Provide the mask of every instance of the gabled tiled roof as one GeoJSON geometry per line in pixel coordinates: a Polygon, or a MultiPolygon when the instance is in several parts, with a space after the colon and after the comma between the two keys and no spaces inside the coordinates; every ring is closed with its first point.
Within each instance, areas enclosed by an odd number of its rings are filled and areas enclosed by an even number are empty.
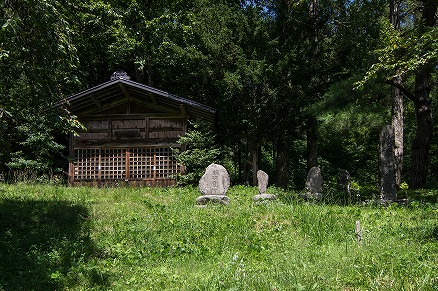
{"type": "Polygon", "coordinates": [[[73,95],[54,105],[58,107],[66,106],[74,114],[79,115],[88,113],[92,111],[103,111],[116,104],[129,101],[143,106],[147,106],[159,110],[166,110],[178,112],[184,111],[189,117],[202,118],[213,123],[215,117],[216,109],[185,98],[180,97],[158,89],[139,83],[129,80],[129,77],[118,76],[114,77],[115,73],[110,81],[98,85],[73,95]]]}

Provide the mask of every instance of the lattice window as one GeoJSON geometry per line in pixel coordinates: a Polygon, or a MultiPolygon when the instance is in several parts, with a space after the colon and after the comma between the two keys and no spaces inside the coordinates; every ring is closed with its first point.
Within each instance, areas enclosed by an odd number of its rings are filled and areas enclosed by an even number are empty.
{"type": "Polygon", "coordinates": [[[116,180],[125,179],[126,167],[126,149],[101,149],[101,179],[106,180],[116,180]]]}
{"type": "Polygon", "coordinates": [[[178,167],[176,159],[173,157],[172,152],[170,148],[157,148],[156,151],[156,163],[155,167],[156,173],[156,177],[157,179],[161,179],[172,178],[172,175],[174,175],[178,173],[178,167]]]}
{"type": "Polygon", "coordinates": [[[99,153],[99,148],[93,149],[76,149],[75,151],[74,174],[76,179],[81,180],[94,180],[98,178],[99,153]]]}
{"type": "Polygon", "coordinates": [[[154,148],[135,148],[130,150],[130,159],[129,163],[130,173],[130,179],[150,179],[154,178],[153,172],[154,168],[154,148]]]}
{"type": "Polygon", "coordinates": [[[93,148],[89,149],[75,149],[74,179],[78,181],[83,180],[123,180],[127,178],[133,180],[162,180],[173,179],[175,174],[179,174],[179,167],[176,160],[173,156],[171,148],[133,148],[129,149],[123,148],[93,148]],[[130,172],[127,177],[127,170],[130,172]]]}

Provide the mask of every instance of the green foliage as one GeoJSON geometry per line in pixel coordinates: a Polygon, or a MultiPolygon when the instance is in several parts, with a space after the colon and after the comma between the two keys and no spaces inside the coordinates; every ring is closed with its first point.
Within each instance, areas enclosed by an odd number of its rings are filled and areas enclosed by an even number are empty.
{"type": "Polygon", "coordinates": [[[78,63],[77,52],[73,39],[75,34],[71,7],[55,0],[41,1],[26,0],[19,3],[3,2],[0,7],[2,15],[0,32],[0,51],[5,52],[0,59],[0,69],[4,77],[0,81],[0,106],[11,115],[7,122],[2,119],[2,146],[0,150],[0,171],[6,171],[31,172],[35,175],[50,172],[59,172],[64,165],[58,163],[63,146],[56,140],[55,133],[70,133],[78,125],[75,117],[65,112],[61,114],[54,112],[53,103],[60,100],[74,88],[79,82],[75,75],[78,63]],[[63,116],[60,121],[58,115],[63,116]]]}
{"type": "MultiPolygon", "coordinates": [[[[290,186],[299,189],[305,182],[305,123],[309,114],[317,117],[320,124],[320,158],[330,173],[346,167],[361,184],[375,183],[377,174],[375,146],[378,140],[374,130],[389,119],[388,87],[373,81],[388,80],[397,75],[412,75],[425,64],[437,64],[437,27],[424,28],[410,2],[402,7],[405,15],[402,32],[395,31],[387,21],[387,2],[378,0],[368,1],[318,1],[316,8],[305,1],[217,1],[199,0],[145,1],[133,0],[127,1],[99,0],[95,1],[23,0],[18,3],[7,1],[1,3],[0,32],[0,108],[10,113],[11,119],[0,118],[0,172],[10,168],[19,170],[56,171],[61,167],[56,161],[63,160],[59,141],[53,134],[67,129],[68,133],[81,126],[69,112],[62,112],[62,122],[55,121],[49,109],[51,104],[73,93],[105,81],[115,69],[125,69],[132,79],[219,109],[217,141],[226,146],[221,155],[236,178],[241,176],[247,167],[248,143],[256,143],[262,150],[260,165],[274,170],[278,140],[284,139],[290,152],[290,186]],[[364,85],[362,90],[352,90],[354,84],[364,85]]],[[[203,167],[220,153],[204,150],[190,152],[203,167]]],[[[406,138],[412,138],[413,107],[406,107],[406,138]]],[[[436,139],[431,146],[431,182],[435,174],[436,139]]],[[[197,178],[187,165],[189,171],[185,179],[194,182],[197,178]]],[[[409,168],[410,156],[406,155],[405,169],[409,168]]],[[[412,85],[413,79],[408,77],[405,84],[412,85]]]]}
{"type": "Polygon", "coordinates": [[[438,281],[438,237],[436,217],[438,209],[436,203],[422,203],[419,199],[404,207],[393,203],[389,206],[318,204],[301,201],[297,193],[271,188],[267,192],[277,194],[280,200],[273,203],[255,205],[251,198],[258,190],[254,187],[235,186],[228,190],[232,203],[227,207],[212,206],[205,208],[195,207],[194,202],[199,194],[195,188],[72,188],[23,184],[13,185],[0,184],[0,244],[2,248],[0,264],[0,288],[7,290],[51,289],[68,290],[100,290],[105,289],[128,290],[305,290],[342,290],[346,289],[365,290],[433,290],[438,281]],[[362,238],[361,243],[357,243],[355,221],[360,221],[362,238]]]}
{"type": "Polygon", "coordinates": [[[7,158],[3,160],[4,164],[8,170],[10,178],[18,180],[31,180],[39,176],[46,175],[60,175],[66,167],[66,152],[65,145],[55,138],[61,134],[67,135],[73,133],[75,129],[84,127],[72,115],[61,116],[54,112],[44,112],[45,115],[29,115],[17,125],[18,122],[11,122],[9,128],[6,132],[5,137],[9,135],[9,139],[5,139],[4,143],[10,145],[9,149],[3,149],[9,151],[7,158]]]}
{"type": "Polygon", "coordinates": [[[355,80],[359,77],[355,76],[333,85],[324,95],[324,99],[310,107],[309,110],[318,116],[320,145],[319,149],[321,158],[324,162],[323,167],[324,176],[331,177],[336,177],[339,169],[348,170],[351,176],[362,184],[371,185],[376,185],[378,181],[377,149],[376,145],[380,128],[389,120],[390,112],[383,96],[389,93],[388,87],[368,86],[359,92],[353,89],[355,80]]]}
{"type": "Polygon", "coordinates": [[[436,24],[436,14],[438,5],[437,1],[402,1],[397,4],[401,10],[393,11],[398,19],[395,23],[394,20],[388,21],[386,17],[381,20],[380,43],[379,48],[375,50],[376,60],[371,63],[363,79],[356,83],[356,87],[360,88],[371,80],[376,80],[390,84],[399,90],[406,97],[414,103],[417,122],[416,134],[411,151],[411,168],[410,187],[421,188],[425,186],[428,169],[430,163],[428,158],[430,150],[430,144],[433,134],[433,127],[431,123],[432,118],[431,97],[430,92],[432,88],[431,78],[436,70],[438,51],[438,32],[436,24]],[[428,152],[422,155],[418,152],[428,152]]]}
{"type": "Polygon", "coordinates": [[[412,29],[401,31],[397,31],[390,22],[386,19],[382,21],[382,26],[380,39],[382,47],[378,49],[374,52],[377,57],[377,61],[370,68],[363,79],[357,82],[357,87],[361,87],[367,82],[374,78],[383,78],[389,81],[401,76],[405,76],[416,72],[425,65],[436,64],[438,60],[438,27],[429,27],[420,34],[416,29],[412,29]]]}
{"type": "Polygon", "coordinates": [[[185,150],[174,148],[173,153],[178,162],[185,167],[185,172],[178,177],[178,184],[183,185],[191,184],[195,185],[199,180],[205,171],[206,167],[212,163],[219,163],[219,158],[221,151],[216,142],[216,135],[214,134],[210,124],[200,120],[190,122],[191,127],[184,136],[180,136],[177,142],[185,148],[185,150]]]}
{"type": "Polygon", "coordinates": [[[11,116],[9,112],[0,107],[0,136],[2,137],[0,140],[0,148],[3,150],[0,150],[0,175],[3,174],[4,168],[3,170],[3,166],[10,158],[11,146],[9,142],[10,140],[9,131],[11,124],[11,116]]]}

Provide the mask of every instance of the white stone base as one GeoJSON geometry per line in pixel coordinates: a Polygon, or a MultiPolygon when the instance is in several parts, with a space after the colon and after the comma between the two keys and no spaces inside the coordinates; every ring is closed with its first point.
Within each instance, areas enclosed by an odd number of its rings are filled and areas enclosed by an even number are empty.
{"type": "Polygon", "coordinates": [[[196,204],[201,205],[206,205],[210,203],[215,204],[229,205],[230,201],[230,199],[228,196],[224,195],[201,195],[203,196],[199,196],[196,200],[196,204]]]}
{"type": "Polygon", "coordinates": [[[277,199],[276,195],[272,194],[258,194],[253,197],[253,201],[257,202],[269,200],[270,201],[275,200],[277,199]]]}

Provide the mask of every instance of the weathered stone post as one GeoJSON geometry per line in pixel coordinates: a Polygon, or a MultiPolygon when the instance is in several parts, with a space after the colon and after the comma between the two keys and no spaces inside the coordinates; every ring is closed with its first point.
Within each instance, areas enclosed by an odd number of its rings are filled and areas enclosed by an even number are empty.
{"type": "Polygon", "coordinates": [[[380,179],[380,185],[379,190],[380,196],[382,200],[394,200],[397,198],[396,191],[396,170],[395,166],[394,145],[394,135],[393,128],[389,125],[387,125],[382,128],[380,135],[379,157],[380,179]]]}
{"type": "Polygon", "coordinates": [[[268,174],[261,170],[258,170],[257,174],[258,186],[259,194],[258,194],[253,197],[253,201],[258,202],[270,200],[275,200],[277,199],[276,195],[272,194],[266,194],[269,177],[268,174]]]}
{"type": "Polygon", "coordinates": [[[306,192],[305,197],[311,199],[321,199],[322,197],[322,189],[323,179],[320,168],[318,167],[312,167],[309,171],[307,177],[306,188],[306,192]]]}

